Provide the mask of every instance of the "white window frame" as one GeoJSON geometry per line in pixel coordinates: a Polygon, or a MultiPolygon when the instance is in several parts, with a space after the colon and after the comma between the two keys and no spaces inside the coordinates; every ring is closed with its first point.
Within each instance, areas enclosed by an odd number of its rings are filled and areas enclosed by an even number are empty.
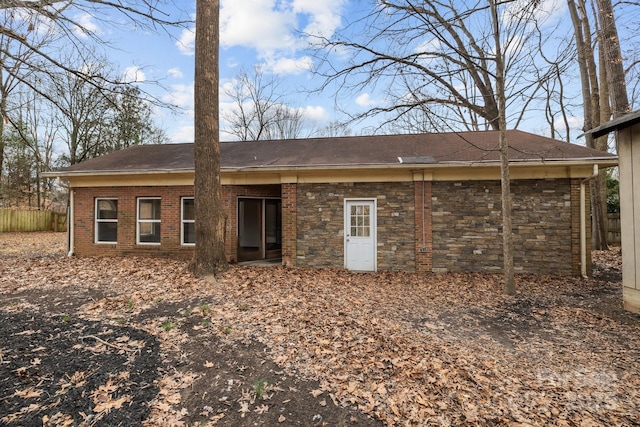
{"type": "Polygon", "coordinates": [[[99,212],[98,205],[100,201],[116,201],[117,204],[118,199],[113,197],[96,197],[94,204],[94,243],[99,244],[117,244],[117,224],[116,227],[116,241],[103,241],[99,240],[99,234],[98,232],[99,228],[98,224],[103,223],[118,223],[117,215],[118,209],[116,206],[116,219],[102,219],[98,218],[99,212]]]}
{"type": "MultiPolygon", "coordinates": [[[[136,245],[154,245],[156,246],[161,245],[161,242],[140,242],[141,223],[147,223],[154,224],[156,223],[161,224],[161,219],[140,219],[140,205],[142,201],[155,200],[162,200],[162,197],[138,197],[136,204],[137,217],[136,222],[136,245]]],[[[161,232],[160,237],[161,239],[161,232]]],[[[162,207],[161,210],[162,213],[162,207]]]]}
{"type": "Polygon", "coordinates": [[[195,202],[193,195],[188,197],[181,197],[181,215],[180,240],[182,246],[195,246],[195,243],[185,242],[184,229],[185,224],[195,224],[195,218],[192,220],[184,218],[184,200],[192,200],[195,202]]]}

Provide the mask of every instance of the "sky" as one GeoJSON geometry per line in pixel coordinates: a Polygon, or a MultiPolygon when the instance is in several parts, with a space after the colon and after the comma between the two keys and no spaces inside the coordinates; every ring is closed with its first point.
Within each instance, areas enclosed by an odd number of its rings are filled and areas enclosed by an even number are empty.
{"type": "MultiPolygon", "coordinates": [[[[232,105],[223,90],[243,68],[249,71],[256,65],[262,66],[266,74],[277,76],[287,94],[287,102],[304,112],[308,128],[320,129],[343,117],[336,112],[335,101],[331,92],[311,93],[323,83],[312,71],[315,61],[308,51],[308,40],[301,34],[310,33],[330,37],[350,20],[362,15],[363,11],[372,2],[356,0],[220,0],[220,102],[221,114],[232,105]]],[[[100,22],[89,16],[78,16],[91,28],[111,41],[116,49],[109,50],[109,57],[125,74],[162,100],[180,107],[180,112],[176,114],[159,108],[155,110],[156,123],[165,130],[172,143],[193,142],[194,26],[155,32],[144,29],[135,29],[118,33],[100,27],[100,22]]],[[[381,102],[381,94],[365,90],[350,94],[340,100],[340,108],[352,112],[362,111],[381,102]]],[[[564,0],[544,0],[545,7],[553,11],[555,18],[566,25],[570,24],[564,0]]],[[[167,2],[180,4],[181,13],[195,17],[195,0],[182,2],[167,2]]],[[[540,121],[533,120],[523,125],[521,129],[544,134],[545,130],[540,121]]],[[[569,118],[577,129],[582,125],[582,118],[578,115],[569,118]]],[[[364,133],[365,122],[352,130],[354,134],[364,133]]],[[[233,139],[222,131],[221,140],[233,139]]]]}
{"type": "MultiPolygon", "coordinates": [[[[290,1],[270,0],[222,0],[220,14],[220,97],[221,111],[230,106],[230,100],[225,96],[224,87],[243,69],[250,71],[257,65],[262,66],[266,74],[274,74],[281,83],[282,90],[291,93],[286,98],[289,104],[302,109],[309,127],[325,127],[335,118],[332,112],[333,100],[326,96],[308,94],[309,90],[318,86],[310,71],[314,61],[304,52],[308,42],[300,35],[301,31],[330,35],[342,23],[342,16],[354,8],[345,0],[294,0],[290,1]]],[[[160,109],[155,110],[156,123],[164,129],[172,142],[193,142],[194,128],[193,117],[194,57],[195,28],[169,29],[170,33],[141,30],[107,35],[112,45],[118,49],[109,50],[109,58],[120,67],[121,72],[164,101],[179,106],[182,113],[176,114],[160,109]]],[[[100,33],[99,23],[86,16],[87,24],[100,33]]],[[[185,9],[193,17],[195,13],[195,1],[193,7],[185,9]]],[[[232,139],[229,135],[222,133],[221,139],[232,139]]],[[[360,101],[353,99],[355,105],[360,101]]]]}

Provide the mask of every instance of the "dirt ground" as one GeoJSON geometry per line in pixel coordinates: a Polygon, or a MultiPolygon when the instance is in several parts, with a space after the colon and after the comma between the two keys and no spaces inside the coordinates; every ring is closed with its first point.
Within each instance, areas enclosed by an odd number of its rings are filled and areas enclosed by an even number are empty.
{"type": "Polygon", "coordinates": [[[44,233],[0,233],[0,425],[15,426],[171,426],[333,426],[434,425],[585,426],[640,426],[640,316],[622,311],[620,249],[594,253],[594,279],[518,275],[518,296],[502,296],[499,276],[474,274],[421,275],[386,272],[362,274],[343,271],[234,266],[214,285],[190,276],[183,261],[142,258],[69,258],[64,256],[64,234],[44,233]]]}

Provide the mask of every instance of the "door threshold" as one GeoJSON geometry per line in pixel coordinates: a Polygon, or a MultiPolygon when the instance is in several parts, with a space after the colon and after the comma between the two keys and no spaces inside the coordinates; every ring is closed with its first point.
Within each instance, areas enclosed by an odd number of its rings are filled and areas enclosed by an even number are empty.
{"type": "Polygon", "coordinates": [[[238,265],[245,266],[277,266],[282,265],[282,258],[274,258],[272,259],[268,259],[249,261],[238,262],[238,265]]]}

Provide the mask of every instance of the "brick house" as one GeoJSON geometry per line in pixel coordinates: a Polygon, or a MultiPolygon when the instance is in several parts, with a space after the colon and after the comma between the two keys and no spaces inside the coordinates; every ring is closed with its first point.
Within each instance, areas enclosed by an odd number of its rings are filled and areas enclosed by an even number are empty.
{"type": "MultiPolygon", "coordinates": [[[[221,175],[227,224],[226,250],[229,262],[280,258],[283,265],[306,267],[337,267],[363,271],[398,270],[425,272],[492,272],[502,270],[500,172],[497,131],[436,134],[346,137],[272,141],[221,143],[221,175]]],[[[194,163],[192,143],[137,146],[89,160],[49,174],[67,180],[70,188],[70,252],[81,256],[102,255],[161,255],[191,257],[194,245],[193,199],[194,163]]],[[[508,132],[510,148],[510,169],[514,201],[513,220],[516,271],[565,275],[590,274],[589,179],[600,170],[617,165],[617,156],[516,130],[508,132]]]]}

